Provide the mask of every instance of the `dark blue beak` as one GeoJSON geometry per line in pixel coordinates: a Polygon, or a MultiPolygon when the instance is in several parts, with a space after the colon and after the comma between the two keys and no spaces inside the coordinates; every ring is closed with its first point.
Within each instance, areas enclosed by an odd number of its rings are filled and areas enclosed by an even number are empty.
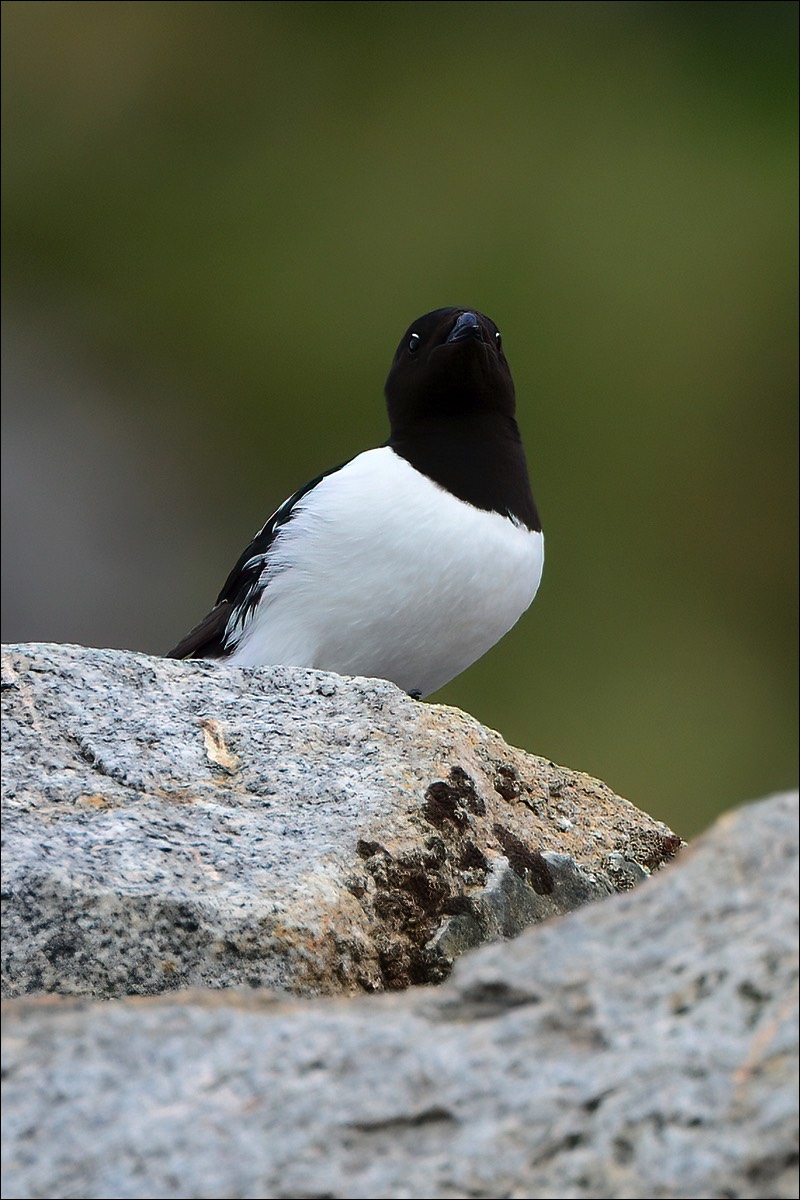
{"type": "Polygon", "coordinates": [[[447,339],[447,343],[451,343],[463,340],[470,337],[481,339],[482,335],[480,323],[478,317],[473,313],[468,311],[461,314],[458,318],[453,329],[447,339]]]}

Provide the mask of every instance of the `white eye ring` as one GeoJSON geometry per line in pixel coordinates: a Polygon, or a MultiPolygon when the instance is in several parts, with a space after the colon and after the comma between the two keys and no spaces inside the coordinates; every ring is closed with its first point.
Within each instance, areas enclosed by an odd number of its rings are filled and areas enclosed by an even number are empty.
{"type": "Polygon", "coordinates": [[[417,333],[412,333],[409,338],[408,347],[409,353],[414,353],[418,348],[421,338],[417,333]]]}
{"type": "Polygon", "coordinates": [[[500,332],[496,331],[495,335],[497,348],[501,348],[502,340],[500,332]]]}

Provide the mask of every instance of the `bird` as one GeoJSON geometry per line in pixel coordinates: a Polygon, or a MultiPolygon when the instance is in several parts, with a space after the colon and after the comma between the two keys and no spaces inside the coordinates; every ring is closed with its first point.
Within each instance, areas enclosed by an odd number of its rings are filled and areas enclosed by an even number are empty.
{"type": "Polygon", "coordinates": [[[511,629],[533,601],[541,582],[545,542],[515,413],[515,390],[499,330],[492,320],[473,308],[444,307],[425,314],[409,326],[398,345],[384,389],[390,428],[389,440],[321,474],[294,493],[275,510],[238,559],[209,614],[165,656],[177,659],[210,659],[234,666],[287,665],[389,680],[418,700],[432,695],[482,656],[511,629]]]}

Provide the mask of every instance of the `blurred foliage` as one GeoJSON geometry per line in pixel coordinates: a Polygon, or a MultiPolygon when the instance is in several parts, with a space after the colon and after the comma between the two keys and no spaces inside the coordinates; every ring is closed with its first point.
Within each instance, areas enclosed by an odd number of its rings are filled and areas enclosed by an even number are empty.
{"type": "MultiPolygon", "coordinates": [[[[308,477],[386,437],[381,388],[397,338],[414,316],[442,304],[474,305],[493,316],[503,331],[549,551],[543,587],[532,610],[500,646],[441,694],[527,749],[595,774],[688,836],[728,805],[795,783],[796,775],[796,317],[796,5],[792,3],[263,3],[4,3],[4,270],[7,309],[35,315],[126,387],[108,388],[107,403],[193,471],[198,525],[170,549],[175,579],[153,579],[149,633],[134,648],[162,651],[206,610],[238,553],[274,505],[308,477]]],[[[55,580],[52,626],[4,628],[4,638],[69,639],[55,580]]],[[[130,637],[123,620],[96,635],[123,646],[130,637]]],[[[25,566],[10,563],[5,586],[24,589],[25,566]]],[[[139,488],[158,490],[160,480],[142,475],[139,488]]],[[[47,521],[36,554],[47,554],[47,521]]]]}

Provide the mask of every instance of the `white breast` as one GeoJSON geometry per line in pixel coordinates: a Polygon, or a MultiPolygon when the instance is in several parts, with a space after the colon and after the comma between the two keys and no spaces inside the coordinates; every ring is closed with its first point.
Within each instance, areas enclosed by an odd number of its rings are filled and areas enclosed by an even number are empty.
{"type": "Polygon", "coordinates": [[[441,687],[482,655],[512,627],[534,598],[542,573],[544,551],[542,533],[532,532],[499,515],[463,503],[425,477],[386,446],[366,452],[320,482],[299,504],[270,549],[263,578],[267,588],[228,661],[239,665],[286,664],[389,679],[407,691],[427,695],[441,687]]]}

